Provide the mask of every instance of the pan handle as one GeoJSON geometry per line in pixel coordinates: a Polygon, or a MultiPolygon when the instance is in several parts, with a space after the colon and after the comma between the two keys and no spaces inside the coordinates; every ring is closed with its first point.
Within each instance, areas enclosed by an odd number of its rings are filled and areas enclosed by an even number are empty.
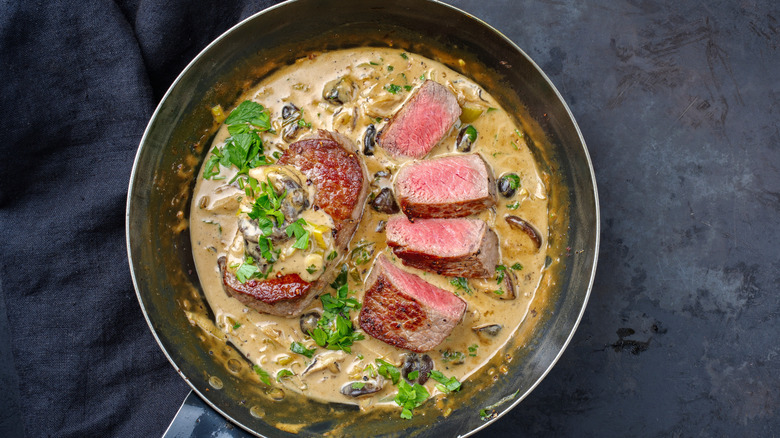
{"type": "Polygon", "coordinates": [[[204,438],[217,436],[221,438],[251,438],[252,436],[230,422],[205,403],[194,391],[190,391],[176,415],[165,432],[162,438],[204,438]]]}

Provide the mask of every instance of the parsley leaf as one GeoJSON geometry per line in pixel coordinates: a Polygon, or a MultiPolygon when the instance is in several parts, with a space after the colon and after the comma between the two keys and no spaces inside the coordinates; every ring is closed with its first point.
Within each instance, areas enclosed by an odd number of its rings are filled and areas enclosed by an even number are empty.
{"type": "Polygon", "coordinates": [[[295,353],[300,354],[309,358],[312,358],[314,353],[317,349],[308,349],[302,344],[298,342],[292,342],[290,348],[291,351],[295,353]]]}
{"type": "Polygon", "coordinates": [[[508,180],[511,190],[515,190],[519,188],[520,186],[520,177],[513,173],[511,173],[506,175],[502,178],[506,178],[508,180]]]}
{"type": "Polygon", "coordinates": [[[516,270],[522,270],[523,268],[523,267],[520,263],[516,263],[511,266],[511,269],[516,270]]]}
{"type": "Polygon", "coordinates": [[[430,372],[430,378],[440,383],[436,387],[438,390],[444,393],[459,391],[461,387],[461,383],[454,377],[447,378],[444,374],[439,371],[434,370],[430,372]]]}
{"type": "Polygon", "coordinates": [[[376,362],[378,366],[378,373],[384,377],[389,379],[395,384],[399,383],[400,375],[400,370],[393,365],[381,359],[377,358],[376,362]]]}
{"type": "Polygon", "coordinates": [[[270,119],[270,115],[263,106],[255,102],[247,100],[238,105],[230,114],[225,121],[226,124],[231,125],[241,123],[248,123],[255,126],[261,131],[267,131],[271,130],[270,119]]]}
{"type": "Polygon", "coordinates": [[[250,264],[245,261],[245,262],[241,264],[235,273],[236,277],[242,284],[251,278],[257,276],[259,270],[257,266],[250,264]]]}
{"type": "Polygon", "coordinates": [[[398,85],[394,84],[390,84],[384,88],[391,94],[397,94],[400,90],[401,92],[402,87],[398,85]]]}
{"type": "Polygon", "coordinates": [[[342,350],[348,353],[352,352],[350,346],[356,341],[364,339],[363,334],[356,332],[349,314],[351,310],[361,308],[358,299],[348,297],[349,293],[347,282],[347,266],[344,264],[337,278],[330,286],[337,290],[336,296],[329,294],[320,296],[323,308],[323,313],[318,322],[318,327],[310,333],[312,337],[319,346],[334,350],[342,350]]]}
{"type": "Polygon", "coordinates": [[[309,241],[309,231],[304,230],[303,226],[307,225],[306,221],[302,218],[299,218],[298,220],[288,225],[285,230],[286,234],[291,237],[294,235],[297,241],[291,246],[294,248],[304,250],[308,247],[309,241]]]}
{"type": "Polygon", "coordinates": [[[281,382],[281,379],[287,377],[296,375],[290,370],[286,369],[282,369],[277,372],[276,378],[277,382],[281,382]]]}
{"type": "Polygon", "coordinates": [[[398,392],[393,400],[404,409],[402,409],[401,418],[408,419],[412,419],[412,410],[418,407],[430,397],[430,394],[425,387],[416,382],[413,386],[408,384],[405,380],[400,380],[398,387],[398,392]]]}
{"type": "Polygon", "coordinates": [[[459,290],[462,290],[471,296],[472,292],[469,286],[468,281],[466,278],[460,277],[456,277],[450,280],[450,284],[456,287],[456,293],[458,289],[459,290]]]}
{"type": "Polygon", "coordinates": [[[505,275],[506,267],[502,265],[497,265],[496,268],[496,284],[501,284],[501,283],[504,279],[505,275]]]}
{"type": "Polygon", "coordinates": [[[510,204],[506,204],[506,207],[511,210],[515,210],[515,209],[519,208],[520,203],[518,202],[520,201],[515,201],[514,203],[510,204]]]}
{"type": "Polygon", "coordinates": [[[254,364],[253,369],[258,375],[261,381],[267,385],[270,386],[272,385],[269,374],[259,366],[254,364]]]}

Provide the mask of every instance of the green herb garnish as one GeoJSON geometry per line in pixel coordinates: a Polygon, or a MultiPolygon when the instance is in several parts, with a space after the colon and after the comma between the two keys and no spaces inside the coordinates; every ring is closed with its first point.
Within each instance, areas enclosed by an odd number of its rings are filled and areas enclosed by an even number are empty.
{"type": "Polygon", "coordinates": [[[365,384],[364,382],[358,382],[356,381],[351,384],[352,389],[354,389],[358,390],[364,388],[365,384]]]}
{"type": "Polygon", "coordinates": [[[290,348],[291,351],[295,353],[300,354],[309,358],[312,358],[314,353],[317,349],[308,349],[302,344],[298,342],[292,342],[290,348]]]}
{"type": "Polygon", "coordinates": [[[478,344],[473,344],[468,347],[469,355],[469,356],[474,357],[476,357],[477,356],[478,344]]]}
{"type": "Polygon", "coordinates": [[[309,231],[304,230],[303,226],[307,225],[306,221],[302,218],[299,218],[298,220],[288,225],[285,230],[286,234],[290,237],[295,236],[296,242],[291,246],[294,248],[303,250],[307,249],[309,242],[309,231]]]}
{"type": "Polygon", "coordinates": [[[244,101],[234,109],[224,122],[228,125],[228,131],[231,136],[226,139],[223,148],[214,148],[204,166],[203,177],[207,179],[211,179],[220,173],[220,166],[225,167],[235,166],[239,171],[231,182],[242,175],[246,175],[249,169],[263,165],[272,164],[263,153],[264,151],[263,142],[259,135],[262,132],[271,131],[270,116],[267,110],[261,105],[252,101],[244,101]]]}
{"type": "Polygon", "coordinates": [[[287,377],[296,375],[293,372],[287,369],[282,369],[277,372],[276,378],[277,382],[281,382],[281,379],[287,377]]]}
{"type": "Polygon", "coordinates": [[[502,265],[496,265],[496,284],[499,284],[504,280],[506,268],[502,265]]]}
{"type": "Polygon", "coordinates": [[[268,373],[259,366],[254,364],[253,369],[259,377],[262,382],[269,386],[271,386],[272,385],[270,377],[268,373]]]}
{"type": "Polygon", "coordinates": [[[391,84],[385,87],[385,88],[388,92],[392,94],[396,94],[401,90],[401,86],[395,84],[391,84]]]}
{"type": "Polygon", "coordinates": [[[336,291],[336,296],[327,294],[320,297],[323,307],[323,313],[318,322],[318,326],[310,334],[318,345],[333,350],[342,350],[348,353],[352,352],[350,346],[356,341],[363,340],[364,336],[356,331],[350,318],[350,311],[360,309],[360,302],[356,299],[347,296],[350,294],[347,283],[348,267],[344,264],[339,274],[331,285],[336,291]]]}
{"type": "Polygon", "coordinates": [[[450,280],[450,284],[456,287],[456,294],[458,290],[462,290],[471,296],[472,292],[468,283],[468,279],[461,277],[456,277],[450,280]]]}
{"type": "Polygon", "coordinates": [[[507,204],[506,207],[511,210],[514,210],[518,208],[520,204],[519,201],[515,201],[515,202],[511,204],[507,204]]]}
{"type": "Polygon", "coordinates": [[[465,135],[468,136],[469,140],[473,143],[475,142],[478,136],[478,133],[476,129],[472,125],[468,125],[465,130],[465,135]]]}
{"type": "Polygon", "coordinates": [[[409,59],[408,58],[407,54],[405,53],[401,53],[400,56],[405,60],[409,59]]]}
{"type": "Polygon", "coordinates": [[[513,173],[511,173],[506,175],[502,178],[506,178],[508,180],[510,188],[513,190],[519,189],[520,185],[520,177],[513,173]]]}
{"type": "Polygon", "coordinates": [[[417,383],[416,382],[413,386],[408,384],[405,380],[401,380],[398,386],[398,392],[393,400],[403,408],[400,417],[406,419],[411,419],[413,415],[412,410],[418,407],[429,398],[430,394],[425,387],[417,383]]]}
{"type": "Polygon", "coordinates": [[[235,330],[241,327],[242,325],[241,323],[237,322],[233,324],[232,329],[235,330]]]}
{"type": "Polygon", "coordinates": [[[378,366],[378,373],[384,377],[389,379],[395,384],[399,383],[400,375],[400,370],[393,365],[381,359],[375,359],[378,366]]]}
{"type": "Polygon", "coordinates": [[[461,383],[454,377],[447,378],[444,374],[435,370],[430,372],[430,378],[440,383],[435,386],[438,390],[444,393],[459,391],[461,387],[461,383]]]}
{"type": "Polygon", "coordinates": [[[511,266],[511,269],[516,270],[522,270],[523,268],[523,267],[520,263],[516,263],[511,266]]]}

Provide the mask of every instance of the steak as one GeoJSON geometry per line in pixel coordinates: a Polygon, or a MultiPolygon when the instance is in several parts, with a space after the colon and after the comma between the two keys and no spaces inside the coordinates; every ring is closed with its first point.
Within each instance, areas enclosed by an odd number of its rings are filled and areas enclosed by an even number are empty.
{"type": "Polygon", "coordinates": [[[443,219],[418,219],[411,223],[403,214],[389,218],[386,227],[387,244],[393,249],[394,254],[400,258],[405,265],[448,276],[472,278],[479,277],[484,278],[494,276],[499,257],[498,237],[483,220],[467,218],[443,219]]]}
{"type": "Polygon", "coordinates": [[[384,255],[380,255],[376,259],[370,275],[365,283],[367,287],[359,317],[359,325],[369,335],[390,345],[416,352],[424,352],[433,349],[445,339],[462,319],[466,309],[466,302],[448,291],[436,287],[417,276],[395,267],[384,255]]]}
{"type": "Polygon", "coordinates": [[[411,218],[462,217],[477,213],[496,204],[495,186],[492,172],[485,161],[476,153],[466,155],[452,155],[408,164],[400,169],[395,179],[395,195],[402,211],[411,218]]]}
{"type": "MultiPolygon", "coordinates": [[[[320,130],[313,137],[291,144],[276,164],[296,167],[315,186],[314,205],[310,208],[321,209],[333,219],[335,225],[334,232],[335,249],[339,255],[345,254],[362,215],[363,209],[368,192],[368,180],[362,160],[353,152],[355,148],[351,141],[338,134],[320,130]]],[[[218,261],[226,293],[260,312],[289,317],[298,316],[331,283],[338,272],[335,268],[339,258],[325,261],[323,274],[311,283],[304,280],[297,274],[290,274],[265,280],[250,279],[243,283],[239,282],[232,271],[226,268],[226,263],[223,257],[218,261]]]]}
{"type": "Polygon", "coordinates": [[[458,104],[456,96],[445,86],[431,80],[426,80],[422,85],[393,117],[389,123],[382,131],[376,141],[389,153],[394,156],[404,156],[416,158],[423,158],[444,137],[462,113],[458,104]]]}
{"type": "Polygon", "coordinates": [[[357,227],[363,212],[363,208],[368,192],[368,179],[363,163],[355,152],[356,148],[349,139],[337,133],[319,130],[314,137],[301,140],[290,145],[278,161],[278,165],[291,165],[301,171],[317,187],[313,207],[322,209],[333,218],[336,226],[336,245],[340,254],[344,252],[357,227]]]}

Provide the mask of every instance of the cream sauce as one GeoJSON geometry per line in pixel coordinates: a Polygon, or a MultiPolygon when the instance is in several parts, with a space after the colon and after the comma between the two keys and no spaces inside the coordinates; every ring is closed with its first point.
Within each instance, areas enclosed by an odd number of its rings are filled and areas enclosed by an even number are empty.
{"type": "MultiPolygon", "coordinates": [[[[284,149],[289,142],[284,140],[281,111],[285,104],[292,103],[302,110],[304,119],[312,127],[299,129],[295,136],[299,139],[315,129],[336,130],[353,141],[357,150],[362,150],[363,136],[369,124],[375,124],[377,132],[426,78],[448,86],[455,94],[464,112],[462,119],[477,117],[469,122],[479,133],[471,151],[481,154],[490,165],[497,179],[505,173],[515,172],[521,178],[521,187],[510,200],[499,195],[497,207],[479,214],[499,236],[501,263],[508,269],[519,262],[523,269],[517,271],[517,299],[507,300],[492,292],[498,288],[495,279],[469,280],[473,293],[457,290],[449,278],[408,267],[403,267],[441,288],[455,292],[469,304],[465,317],[444,342],[428,353],[434,361],[436,369],[463,382],[483,367],[509,339],[524,319],[541,278],[546,256],[548,221],[547,188],[517,122],[485,91],[466,77],[431,59],[390,48],[360,48],[313,54],[270,75],[239,100],[252,99],[268,108],[277,134],[263,133],[267,156],[284,149]],[[343,105],[332,104],[323,98],[322,92],[327,82],[349,75],[357,89],[351,101],[343,105]],[[527,235],[508,226],[503,218],[510,214],[520,216],[541,232],[543,239],[541,250],[537,250],[527,235]],[[500,324],[504,328],[494,337],[480,337],[471,328],[487,324],[500,324]],[[462,361],[445,360],[444,352],[462,353],[462,361]]],[[[194,192],[190,223],[194,259],[204,293],[226,340],[236,346],[247,359],[269,373],[275,385],[324,401],[359,404],[363,408],[392,402],[396,387],[386,380],[383,390],[371,397],[353,399],[340,393],[341,386],[370,374],[369,365],[376,367],[375,358],[381,358],[399,367],[406,352],[369,337],[353,344],[351,354],[318,348],[312,339],[300,332],[299,318],[287,318],[258,313],[225,294],[217,265],[217,257],[241,251],[233,246],[237,234],[238,188],[227,184],[236,170],[221,169],[225,180],[204,180],[201,173],[194,192]],[[307,371],[314,360],[290,351],[291,342],[299,342],[309,348],[317,348],[318,363],[307,371]],[[284,368],[295,374],[275,382],[276,374],[284,368]]],[[[362,302],[365,279],[376,255],[384,251],[399,265],[386,245],[384,231],[376,232],[379,222],[389,217],[367,206],[349,249],[370,243],[374,253],[366,263],[359,264],[347,254],[340,255],[339,264],[348,263],[351,269],[349,287],[362,302]]],[[[392,187],[392,178],[408,160],[390,158],[377,145],[374,156],[364,156],[374,194],[382,187],[392,187]],[[390,171],[391,177],[373,177],[378,171],[390,171]]],[[[453,153],[458,131],[467,124],[460,121],[426,158],[453,153]]],[[[211,147],[221,146],[228,136],[226,126],[221,126],[211,147]]],[[[432,378],[425,385],[432,395],[439,393],[432,378]]],[[[321,301],[315,300],[309,310],[321,310],[321,301]]],[[[357,312],[352,312],[353,322],[358,329],[357,312]]]]}

